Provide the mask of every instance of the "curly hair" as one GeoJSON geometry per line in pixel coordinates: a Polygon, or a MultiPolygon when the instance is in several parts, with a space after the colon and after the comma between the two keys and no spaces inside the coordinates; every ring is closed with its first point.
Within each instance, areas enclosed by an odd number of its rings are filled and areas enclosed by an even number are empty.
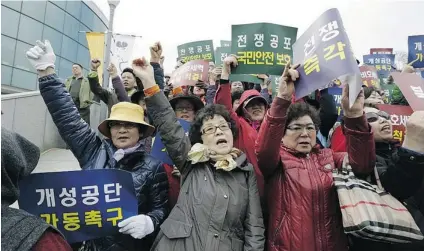
{"type": "Polygon", "coordinates": [[[320,126],[320,117],[318,111],[312,106],[307,103],[303,102],[299,102],[297,103],[291,104],[287,112],[287,116],[286,127],[294,120],[296,120],[304,116],[309,116],[312,120],[315,125],[315,128],[318,130],[320,126]]]}
{"type": "Polygon", "coordinates": [[[196,113],[193,123],[191,125],[189,133],[189,137],[192,145],[199,143],[203,143],[201,138],[202,134],[201,132],[201,128],[205,120],[213,119],[215,115],[219,115],[223,117],[228,123],[229,121],[231,125],[231,129],[233,136],[233,138],[236,139],[238,134],[238,131],[234,120],[232,120],[230,114],[225,107],[225,106],[217,104],[211,104],[207,105],[196,113]]]}

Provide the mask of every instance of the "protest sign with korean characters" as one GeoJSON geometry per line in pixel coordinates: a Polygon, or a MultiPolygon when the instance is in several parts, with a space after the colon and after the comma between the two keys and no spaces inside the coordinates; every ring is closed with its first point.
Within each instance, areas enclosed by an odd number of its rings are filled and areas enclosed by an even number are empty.
{"type": "MultiPolygon", "coordinates": [[[[160,132],[157,132],[157,133],[154,139],[153,138],[151,153],[152,156],[166,164],[173,165],[173,163],[166,150],[165,146],[162,141],[161,138],[160,132]]],[[[178,120],[180,124],[183,128],[186,133],[187,138],[190,129],[190,123],[184,120],[180,119],[178,119],[178,120]]]]}
{"type": "Polygon", "coordinates": [[[283,73],[284,67],[292,57],[292,44],[295,42],[297,34],[297,28],[291,27],[268,23],[251,23],[253,24],[232,25],[232,53],[238,56],[238,66],[231,72],[235,74],[261,74],[280,75],[283,73]]]}
{"type": "Polygon", "coordinates": [[[390,75],[393,77],[394,81],[399,88],[402,93],[409,104],[414,111],[420,111],[424,110],[424,80],[417,75],[413,73],[404,73],[394,72],[390,75]]]}
{"type": "Polygon", "coordinates": [[[344,89],[337,87],[330,87],[332,88],[328,88],[328,94],[332,95],[335,101],[336,106],[338,114],[338,118],[337,121],[341,121],[341,119],[343,115],[343,111],[341,107],[342,90],[344,89]]]}
{"type": "Polygon", "coordinates": [[[393,138],[400,141],[402,143],[404,139],[405,134],[406,122],[409,118],[413,112],[413,111],[410,106],[379,104],[381,105],[377,105],[378,109],[387,113],[390,115],[390,119],[392,124],[392,128],[393,138]]]}
{"type": "Polygon", "coordinates": [[[80,242],[105,236],[119,234],[117,224],[122,220],[138,214],[138,201],[135,192],[132,176],[130,172],[114,169],[103,169],[101,170],[93,170],[58,172],[32,174],[19,183],[21,195],[19,199],[19,207],[34,215],[39,216],[58,229],[63,233],[69,243],[80,242]]]}
{"type": "Polygon", "coordinates": [[[183,63],[188,62],[194,60],[203,60],[210,61],[214,62],[214,52],[213,41],[211,40],[203,40],[205,41],[200,41],[192,42],[184,44],[177,46],[178,53],[178,57],[183,63]]]}
{"type": "Polygon", "coordinates": [[[208,77],[209,65],[208,61],[200,60],[193,60],[195,61],[190,61],[186,63],[173,72],[171,76],[170,81],[173,87],[185,86],[190,85],[194,85],[200,80],[206,82],[208,77]]]}
{"type": "Polygon", "coordinates": [[[395,62],[395,55],[391,54],[373,54],[371,55],[363,55],[363,58],[364,64],[368,65],[373,66],[376,68],[377,72],[379,78],[387,78],[390,74],[393,66],[395,62]]]}
{"type": "Polygon", "coordinates": [[[365,86],[369,87],[373,86],[379,89],[380,89],[380,85],[378,76],[376,68],[372,66],[367,65],[363,65],[359,67],[360,69],[362,81],[365,86]]]}
{"type": "Polygon", "coordinates": [[[362,86],[362,82],[356,60],[351,49],[350,42],[346,33],[338,9],[330,9],[322,14],[293,45],[293,51],[294,55],[293,64],[302,64],[298,69],[300,77],[296,84],[296,98],[299,99],[320,88],[322,88],[335,79],[339,79],[349,84],[349,104],[353,104],[362,86]]]}
{"type": "Polygon", "coordinates": [[[231,41],[227,40],[220,40],[220,43],[221,47],[231,47],[231,41]]]}
{"type": "Polygon", "coordinates": [[[419,35],[415,36],[409,36],[408,39],[408,63],[412,63],[411,66],[415,68],[424,68],[424,61],[423,57],[424,51],[423,52],[424,44],[424,35],[419,35]]]}
{"type": "Polygon", "coordinates": [[[370,54],[393,54],[393,48],[371,48],[370,50],[370,54]]]}
{"type": "Polygon", "coordinates": [[[231,48],[229,47],[217,47],[215,51],[215,64],[216,66],[220,66],[223,65],[223,62],[227,56],[228,57],[231,53],[231,48]]]}

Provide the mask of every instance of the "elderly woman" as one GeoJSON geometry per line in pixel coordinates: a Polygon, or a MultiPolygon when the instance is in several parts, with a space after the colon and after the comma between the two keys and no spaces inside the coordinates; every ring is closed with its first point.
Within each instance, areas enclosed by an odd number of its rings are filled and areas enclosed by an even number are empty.
{"type": "Polygon", "coordinates": [[[82,121],[70,96],[56,74],[54,69],[55,55],[49,41],[43,43],[37,40],[37,45],[27,52],[27,56],[32,65],[38,70],[40,92],[55,123],[63,139],[70,148],[83,170],[116,168],[125,170],[132,173],[136,194],[138,198],[138,211],[139,215],[128,218],[118,224],[120,234],[101,238],[86,242],[86,249],[91,250],[115,250],[120,251],[149,250],[157,230],[167,215],[167,195],[168,183],[166,174],[160,161],[145,153],[142,149],[141,139],[150,136],[154,130],[154,127],[145,122],[143,110],[140,106],[126,102],[122,102],[113,106],[111,116],[99,125],[98,130],[109,139],[101,139],[90,129],[89,125],[82,121]]]}
{"type": "Polygon", "coordinates": [[[161,225],[161,230],[151,250],[168,251],[190,251],[205,250],[228,251],[232,250],[239,251],[259,251],[264,249],[264,229],[256,179],[252,165],[247,160],[245,154],[233,147],[234,138],[237,134],[235,124],[224,107],[219,105],[208,105],[197,113],[191,126],[189,138],[185,133],[169,103],[154,81],[153,72],[149,64],[144,59],[143,64],[139,66],[133,65],[134,70],[144,83],[147,107],[152,113],[153,121],[161,135],[170,157],[181,173],[181,191],[176,205],[165,222],[161,225]]]}
{"type": "MultiPolygon", "coordinates": [[[[268,200],[269,215],[267,247],[269,251],[341,251],[348,250],[348,242],[343,230],[341,214],[336,191],[333,185],[332,170],[341,167],[346,153],[335,153],[328,149],[322,149],[317,145],[316,136],[319,125],[319,116],[317,111],[305,102],[291,104],[291,99],[295,90],[294,81],[300,76],[293,66],[289,71],[287,65],[280,80],[279,91],[264,119],[256,143],[256,149],[259,165],[265,177],[270,178],[268,200]]],[[[349,160],[355,174],[362,175],[369,175],[373,170],[375,159],[373,137],[363,113],[364,96],[362,90],[351,108],[349,108],[348,89],[345,87],[342,98],[342,106],[344,110],[344,129],[347,139],[349,160]]]]}
{"type": "MultiPolygon", "coordinates": [[[[393,130],[389,114],[376,108],[366,107],[364,109],[366,118],[372,129],[374,135],[376,159],[376,166],[382,184],[385,190],[402,202],[406,202],[407,207],[409,211],[422,231],[424,231],[424,185],[423,181],[424,169],[424,111],[417,111],[409,118],[406,124],[406,130],[407,132],[402,146],[399,141],[393,139],[393,130]]],[[[389,244],[353,238],[351,250],[366,251],[370,250],[375,251],[416,250],[424,250],[424,240],[420,243],[406,244],[389,244]]]]}

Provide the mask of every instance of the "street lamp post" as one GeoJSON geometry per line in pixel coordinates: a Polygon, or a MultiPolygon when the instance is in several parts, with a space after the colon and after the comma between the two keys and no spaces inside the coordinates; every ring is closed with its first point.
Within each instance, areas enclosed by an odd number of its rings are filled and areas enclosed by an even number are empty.
{"type": "Polygon", "coordinates": [[[104,76],[103,81],[103,86],[104,88],[108,88],[109,82],[109,73],[107,69],[110,63],[110,56],[112,37],[113,30],[114,18],[115,10],[120,1],[121,0],[108,0],[108,3],[110,8],[109,23],[108,30],[106,38],[106,51],[104,63],[103,68],[103,72],[104,76]]]}
{"type": "MultiPolygon", "coordinates": [[[[103,64],[103,82],[102,84],[103,88],[108,88],[109,82],[109,73],[107,69],[110,63],[110,55],[112,38],[114,19],[115,10],[120,1],[121,0],[108,0],[108,2],[110,9],[109,22],[108,29],[106,37],[106,45],[105,56],[103,64]]],[[[99,120],[99,124],[105,119],[107,118],[108,114],[108,109],[107,105],[102,102],[99,103],[101,103],[99,120]]]]}

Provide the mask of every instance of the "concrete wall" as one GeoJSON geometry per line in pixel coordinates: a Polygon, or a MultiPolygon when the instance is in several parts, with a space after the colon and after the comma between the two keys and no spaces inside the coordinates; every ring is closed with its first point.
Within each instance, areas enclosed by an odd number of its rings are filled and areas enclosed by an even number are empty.
{"type": "MultiPolygon", "coordinates": [[[[30,92],[2,95],[1,98],[1,109],[3,113],[1,116],[1,123],[3,127],[20,134],[35,144],[43,151],[53,148],[65,148],[65,143],[61,138],[55,125],[38,90],[30,92]]],[[[100,104],[96,103],[91,106],[91,126],[97,133],[97,126],[100,120],[100,109],[108,109],[105,105],[100,106],[100,104]]]]}

